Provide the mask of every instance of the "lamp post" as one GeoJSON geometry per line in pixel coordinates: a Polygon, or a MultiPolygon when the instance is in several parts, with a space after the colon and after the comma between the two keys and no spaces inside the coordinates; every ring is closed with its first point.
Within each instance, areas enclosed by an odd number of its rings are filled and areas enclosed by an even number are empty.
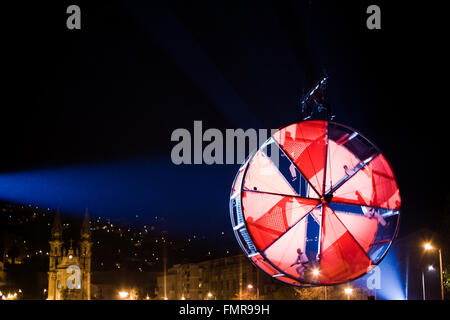
{"type": "MultiPolygon", "coordinates": [[[[255,292],[255,296],[256,300],[259,300],[259,288],[257,285],[255,292]]],[[[248,283],[247,288],[250,291],[248,292],[252,292],[254,288],[253,284],[249,284],[248,283]]]]}
{"type": "Polygon", "coordinates": [[[347,300],[350,300],[350,296],[352,293],[353,289],[349,287],[348,287],[344,289],[344,291],[347,296],[347,300]]]}
{"type": "Polygon", "coordinates": [[[259,300],[259,295],[260,293],[259,294],[260,281],[259,276],[260,278],[260,273],[258,270],[256,273],[256,299],[259,300]]]}
{"type": "MultiPolygon", "coordinates": [[[[441,300],[444,300],[444,291],[443,280],[443,276],[442,257],[442,252],[440,248],[437,248],[439,256],[440,270],[440,275],[441,293],[441,300]]],[[[426,251],[430,251],[434,249],[434,248],[430,242],[424,244],[424,248],[426,251]]]]}
{"type": "Polygon", "coordinates": [[[444,300],[444,292],[443,277],[443,273],[442,258],[442,254],[441,249],[438,249],[439,254],[440,266],[440,274],[441,290],[441,300],[444,300]]]}
{"type": "Polygon", "coordinates": [[[247,289],[250,291],[248,292],[252,292],[253,287],[254,288],[252,284],[248,284],[247,287],[247,289]]]}
{"type": "Polygon", "coordinates": [[[424,277],[424,273],[422,270],[422,286],[423,296],[423,300],[426,300],[425,291],[425,284],[424,277]]]}
{"type": "MultiPolygon", "coordinates": [[[[320,274],[320,270],[316,268],[317,269],[313,269],[312,272],[313,277],[318,278],[320,274]]],[[[324,300],[327,300],[327,287],[325,286],[323,286],[324,290],[324,300]]]]}
{"type": "MultiPolygon", "coordinates": [[[[425,281],[424,272],[422,269],[422,286],[423,296],[423,300],[426,300],[425,289],[425,281]]],[[[433,271],[436,269],[432,266],[434,265],[429,265],[427,269],[429,271],[433,271]]]]}

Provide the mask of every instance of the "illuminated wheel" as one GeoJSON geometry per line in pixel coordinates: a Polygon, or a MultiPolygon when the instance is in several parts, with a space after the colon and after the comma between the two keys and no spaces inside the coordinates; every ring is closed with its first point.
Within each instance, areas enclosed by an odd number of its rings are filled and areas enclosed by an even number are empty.
{"type": "Polygon", "coordinates": [[[389,163],[377,147],[356,131],[337,123],[319,120],[313,120],[293,124],[279,130],[248,158],[240,168],[233,182],[230,199],[230,210],[232,225],[237,239],[244,252],[254,264],[273,277],[293,285],[326,285],[342,283],[362,276],[383,259],[397,233],[401,200],[393,171],[389,163]]]}

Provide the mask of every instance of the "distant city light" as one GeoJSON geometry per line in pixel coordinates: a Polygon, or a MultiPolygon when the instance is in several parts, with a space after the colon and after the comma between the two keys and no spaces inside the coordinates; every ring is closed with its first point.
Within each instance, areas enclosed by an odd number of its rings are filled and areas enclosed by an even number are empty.
{"type": "Polygon", "coordinates": [[[433,249],[433,245],[432,247],[431,243],[425,243],[424,247],[426,251],[427,250],[432,250],[433,249]]]}
{"type": "Polygon", "coordinates": [[[250,283],[247,287],[248,289],[252,289],[253,287],[252,283],[251,285],[250,283]]]}
{"type": "Polygon", "coordinates": [[[125,291],[120,291],[119,293],[119,297],[123,299],[127,298],[129,295],[129,293],[125,291]]]}
{"type": "Polygon", "coordinates": [[[353,290],[353,289],[348,287],[344,289],[345,294],[349,295],[352,294],[353,290]]]}
{"type": "Polygon", "coordinates": [[[313,271],[313,275],[316,276],[318,276],[320,273],[319,269],[314,269],[313,271]]]}
{"type": "Polygon", "coordinates": [[[6,295],[4,294],[0,291],[0,298],[3,300],[13,300],[17,299],[17,294],[16,292],[12,293],[7,293],[6,295]]]}
{"type": "Polygon", "coordinates": [[[435,269],[433,265],[429,265],[428,267],[428,271],[434,271],[435,269]]]}

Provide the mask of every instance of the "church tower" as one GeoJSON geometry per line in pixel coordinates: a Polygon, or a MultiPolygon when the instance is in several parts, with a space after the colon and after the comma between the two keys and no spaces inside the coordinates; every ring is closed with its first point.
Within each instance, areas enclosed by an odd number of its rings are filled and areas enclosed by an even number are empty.
{"type": "Polygon", "coordinates": [[[60,262],[62,258],[62,244],[63,246],[62,235],[63,229],[61,223],[60,215],[59,210],[55,216],[53,224],[51,230],[51,240],[49,241],[50,247],[49,264],[48,281],[49,279],[48,288],[48,300],[55,300],[57,296],[57,267],[60,262]]]}
{"type": "Polygon", "coordinates": [[[81,238],[80,245],[80,260],[81,266],[79,267],[83,270],[82,277],[82,287],[87,288],[83,292],[82,299],[90,300],[90,294],[91,272],[91,250],[92,242],[90,238],[90,224],[89,219],[88,210],[86,210],[80,234],[81,238]]]}
{"type": "Polygon", "coordinates": [[[80,249],[74,249],[72,239],[68,250],[64,249],[63,246],[61,218],[59,212],[55,216],[51,231],[50,250],[48,280],[48,300],[90,300],[91,262],[91,249],[92,243],[90,239],[90,225],[87,211],[86,211],[81,230],[80,249]]]}

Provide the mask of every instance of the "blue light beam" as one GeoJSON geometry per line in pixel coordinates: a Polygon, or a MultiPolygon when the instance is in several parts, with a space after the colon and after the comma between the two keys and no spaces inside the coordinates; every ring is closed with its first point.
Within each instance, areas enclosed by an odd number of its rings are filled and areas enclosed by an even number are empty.
{"type": "Polygon", "coordinates": [[[236,168],[232,166],[177,166],[172,164],[169,159],[152,160],[136,159],[118,162],[77,166],[68,166],[0,175],[0,199],[12,202],[60,210],[65,213],[81,215],[87,207],[94,216],[107,216],[113,218],[128,219],[138,214],[144,219],[165,216],[172,227],[179,228],[194,228],[198,230],[217,227],[227,224],[228,200],[230,185],[224,182],[232,181],[236,168]],[[211,226],[211,219],[218,222],[211,226]]]}

